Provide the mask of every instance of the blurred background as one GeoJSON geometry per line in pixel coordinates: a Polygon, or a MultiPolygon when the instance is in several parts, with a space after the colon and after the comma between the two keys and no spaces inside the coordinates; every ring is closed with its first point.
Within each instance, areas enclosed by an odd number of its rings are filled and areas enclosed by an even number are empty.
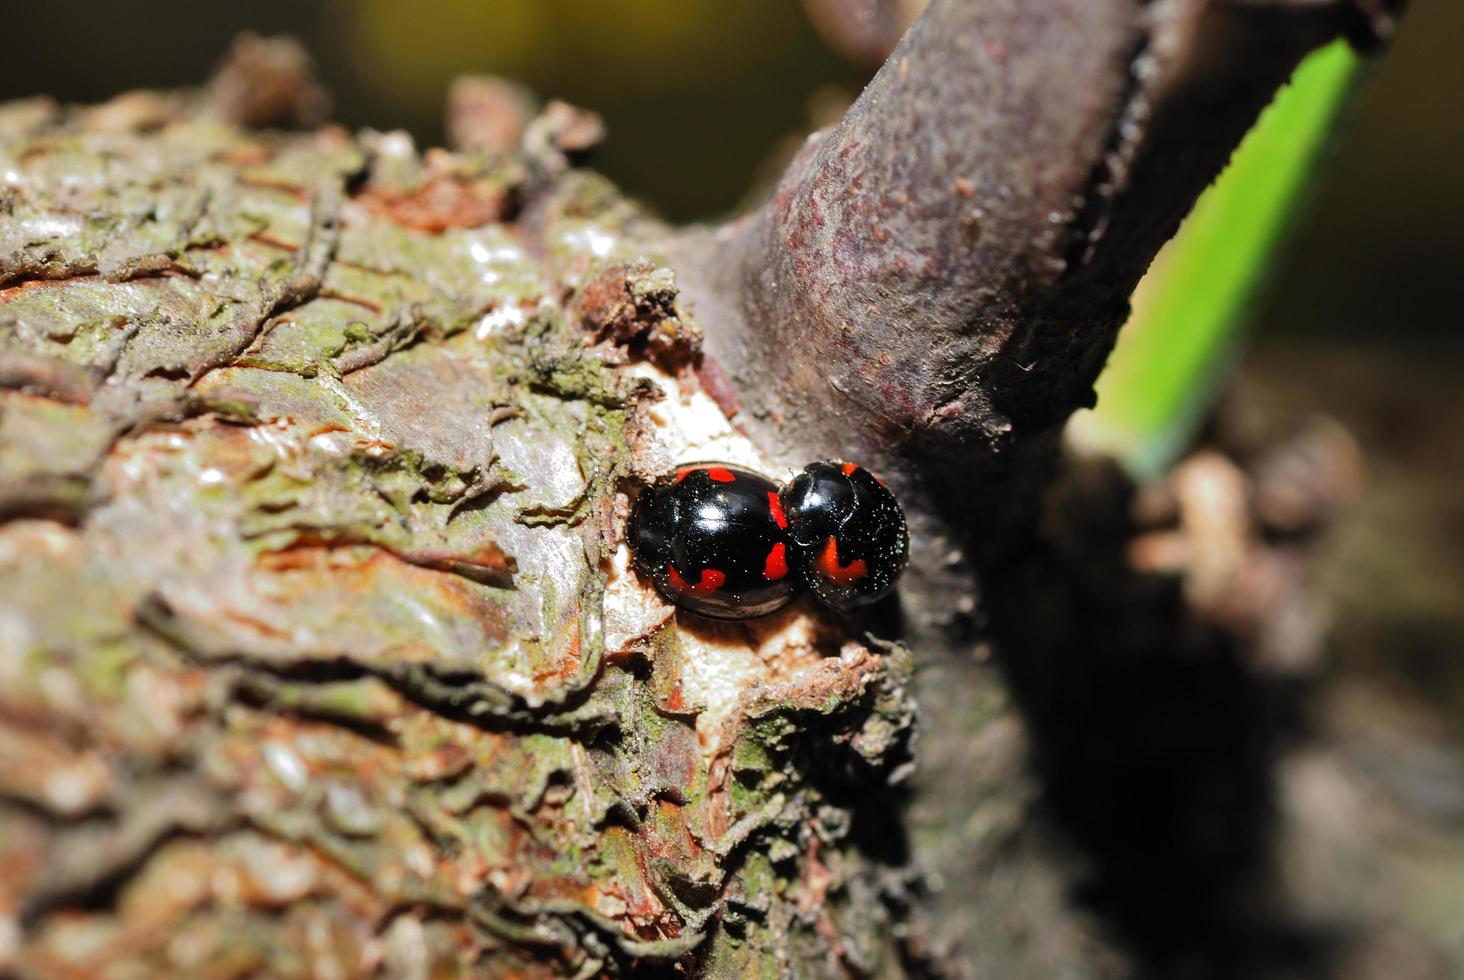
{"type": "MultiPolygon", "coordinates": [[[[1454,0],[1415,0],[1392,47],[1353,100],[1266,287],[1255,303],[1236,386],[1248,405],[1278,418],[1301,419],[1320,411],[1341,421],[1361,444],[1367,470],[1363,487],[1323,546],[1312,576],[1335,621],[1327,663],[1316,682],[1315,725],[1340,737],[1389,823],[1383,838],[1404,873],[1389,901],[1425,903],[1445,942],[1464,949],[1464,559],[1464,133],[1464,5],[1454,0]]],[[[672,222],[714,219],[745,205],[775,174],[803,132],[834,120],[869,76],[887,30],[870,23],[870,37],[850,36],[830,13],[841,0],[707,0],[694,4],[656,0],[496,0],[440,0],[430,5],[373,0],[311,4],[276,0],[243,4],[99,0],[64,5],[10,2],[3,6],[9,42],[0,65],[0,99],[45,93],[66,101],[99,101],[129,88],[201,84],[236,32],[293,33],[311,50],[339,120],[350,127],[405,128],[424,146],[441,142],[446,89],[453,77],[470,72],[505,76],[603,114],[610,135],[591,163],[672,222]]]]}

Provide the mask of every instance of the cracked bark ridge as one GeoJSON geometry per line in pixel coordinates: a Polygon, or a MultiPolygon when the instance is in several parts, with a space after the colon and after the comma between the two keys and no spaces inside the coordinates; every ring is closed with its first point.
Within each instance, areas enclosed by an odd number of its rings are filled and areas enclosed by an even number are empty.
{"type": "MultiPolygon", "coordinates": [[[[788,458],[841,455],[862,460],[894,482],[916,519],[915,594],[940,582],[951,557],[938,540],[989,549],[1033,502],[1034,479],[1071,411],[1093,402],[1092,384],[1128,311],[1131,289],[1271,96],[1305,54],[1338,33],[1385,33],[1390,22],[1381,5],[1353,2],[1198,0],[933,1],[839,125],[810,139],[762,211],[717,233],[688,236],[685,285],[708,329],[707,351],[733,374],[749,428],[788,458]]],[[[952,608],[949,594],[931,605],[952,608]]]]}
{"type": "Polygon", "coordinates": [[[909,872],[866,840],[861,826],[909,755],[908,653],[869,648],[793,610],[765,636],[684,634],[652,595],[621,578],[607,600],[627,489],[657,431],[646,415],[658,373],[642,355],[686,362],[698,340],[669,272],[643,244],[653,226],[602,181],[570,169],[567,158],[594,135],[586,117],[558,107],[494,159],[418,151],[404,134],[250,131],[221,119],[207,94],[132,93],[97,108],[65,108],[43,99],[0,106],[0,807],[0,973],[27,976],[599,975],[676,964],[714,976],[845,970],[897,975],[909,872]],[[737,665],[730,678],[708,677],[689,645],[737,665]]]}

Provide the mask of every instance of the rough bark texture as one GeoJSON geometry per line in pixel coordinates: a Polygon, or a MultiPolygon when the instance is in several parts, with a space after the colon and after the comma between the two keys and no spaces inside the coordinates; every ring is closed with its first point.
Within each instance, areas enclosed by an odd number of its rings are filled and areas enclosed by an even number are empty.
{"type": "MultiPolygon", "coordinates": [[[[567,159],[595,137],[597,120],[556,104],[536,119],[501,119],[523,96],[478,85],[457,120],[477,154],[418,153],[401,134],[250,132],[237,123],[300,123],[320,104],[284,89],[250,100],[252,63],[228,65],[209,95],[135,93],[86,110],[33,101],[0,107],[0,864],[0,969],[27,975],[571,975],[680,969],[705,975],[1100,974],[1130,970],[1070,901],[1067,863],[1086,864],[1030,819],[1037,784],[1023,765],[1023,723],[995,665],[972,657],[971,537],[1014,524],[1013,487],[1034,488],[1061,419],[1084,398],[1141,269],[1290,65],[1357,5],[1088,2],[937,4],[844,123],[805,152],[766,211],[721,234],[671,235],[567,159]],[[627,572],[620,539],[629,493],[675,458],[717,450],[769,467],[842,452],[869,461],[901,489],[914,522],[917,560],[902,627],[923,657],[921,776],[906,822],[895,794],[912,752],[911,654],[803,604],[746,628],[681,621],[627,572]],[[752,443],[707,415],[739,397],[752,443]],[[1210,30],[1212,16],[1276,42],[1253,49],[1210,30]],[[1227,110],[1196,133],[1183,124],[1217,99],[1227,110]],[[700,323],[716,356],[697,372],[700,323]]],[[[1014,687],[1040,724],[1050,703],[1030,673],[1014,687]]],[[[870,621],[885,636],[902,628],[893,608],[870,621]]]]}
{"type": "Polygon", "coordinates": [[[906,756],[908,655],[856,645],[796,612],[751,631],[706,631],[689,669],[667,608],[631,585],[632,599],[609,602],[625,486],[662,462],[644,416],[657,385],[621,372],[636,344],[665,359],[695,351],[695,331],[675,319],[674,288],[629,240],[635,214],[597,180],[568,175],[553,146],[491,160],[417,154],[402,135],[254,134],[224,122],[195,96],[132,95],[93,109],[65,110],[40,100],[0,109],[0,742],[0,966],[30,976],[425,975],[457,969],[513,976],[579,974],[685,959],[719,975],[826,972],[842,961],[873,973],[899,972],[890,904],[903,888],[898,872],[857,840],[866,806],[844,786],[876,787],[906,756]],[[516,228],[501,221],[535,185],[532,215],[516,228]],[[582,304],[586,281],[627,301],[582,304]],[[615,331],[597,348],[584,327],[615,331]]]}

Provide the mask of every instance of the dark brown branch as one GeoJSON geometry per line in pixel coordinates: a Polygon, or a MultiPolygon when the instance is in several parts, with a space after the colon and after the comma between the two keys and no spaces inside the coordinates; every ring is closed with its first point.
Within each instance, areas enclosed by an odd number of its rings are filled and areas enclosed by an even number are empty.
{"type": "Polygon", "coordinates": [[[1273,94],[1305,54],[1336,35],[1383,31],[1389,22],[1376,4],[1306,0],[1051,0],[934,0],[841,123],[810,140],[762,212],[713,236],[689,239],[683,281],[706,326],[709,354],[731,372],[750,429],[791,461],[836,453],[865,460],[898,485],[914,514],[917,574],[927,578],[909,591],[932,596],[932,609],[949,610],[952,596],[929,590],[953,560],[952,542],[988,550],[1016,520],[1067,416],[1093,400],[1092,384],[1128,311],[1132,287],[1273,94]]]}

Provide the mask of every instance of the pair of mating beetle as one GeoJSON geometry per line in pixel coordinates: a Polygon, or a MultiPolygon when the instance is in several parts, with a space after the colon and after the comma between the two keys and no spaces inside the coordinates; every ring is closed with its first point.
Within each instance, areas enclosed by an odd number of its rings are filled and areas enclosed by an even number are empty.
{"type": "Polygon", "coordinates": [[[836,460],[812,463],[782,487],[764,475],[722,463],[696,463],[683,466],[645,491],[638,500],[631,519],[630,542],[637,566],[672,603],[695,614],[718,619],[746,619],[766,615],[787,604],[805,588],[833,609],[846,610],[878,600],[891,591],[908,557],[908,534],[903,513],[893,494],[869,471],[855,464],[836,460]]]}

